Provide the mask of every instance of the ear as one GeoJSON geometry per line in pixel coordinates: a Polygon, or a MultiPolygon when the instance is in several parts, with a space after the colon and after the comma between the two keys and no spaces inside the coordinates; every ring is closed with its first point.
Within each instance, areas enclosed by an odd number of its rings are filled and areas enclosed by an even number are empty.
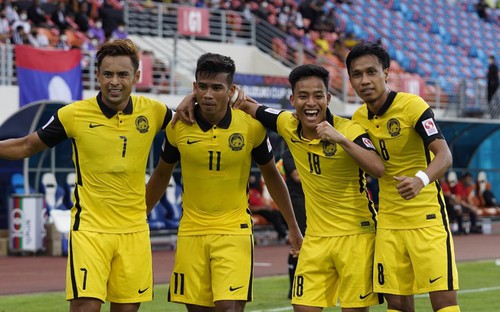
{"type": "Polygon", "coordinates": [[[134,84],[139,82],[141,75],[141,71],[139,70],[137,70],[134,76],[134,84]]]}
{"type": "Polygon", "coordinates": [[[292,107],[295,107],[294,102],[294,98],[293,94],[291,94],[289,100],[290,98],[290,103],[292,107]]]}
{"type": "Polygon", "coordinates": [[[389,69],[387,68],[385,69],[384,70],[385,82],[387,83],[388,81],[389,69]]]}

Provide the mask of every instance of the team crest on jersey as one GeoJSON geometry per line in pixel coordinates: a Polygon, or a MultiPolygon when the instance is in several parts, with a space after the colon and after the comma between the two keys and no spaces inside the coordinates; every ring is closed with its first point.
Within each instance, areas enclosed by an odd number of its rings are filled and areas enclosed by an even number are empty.
{"type": "Polygon", "coordinates": [[[149,128],[149,124],[148,119],[144,116],[140,115],[142,116],[137,117],[135,121],[136,128],[140,133],[144,133],[148,132],[149,128]]]}
{"type": "Polygon", "coordinates": [[[232,133],[228,140],[229,146],[233,151],[238,151],[242,149],[245,143],[244,142],[244,138],[242,134],[238,133],[232,133]]]}
{"type": "Polygon", "coordinates": [[[387,124],[387,128],[390,135],[393,137],[399,136],[401,129],[400,122],[395,118],[393,118],[389,120],[387,124]]]}
{"type": "Polygon", "coordinates": [[[327,141],[322,141],[323,152],[325,155],[326,156],[331,156],[335,155],[337,148],[336,143],[332,143],[327,141]]]}

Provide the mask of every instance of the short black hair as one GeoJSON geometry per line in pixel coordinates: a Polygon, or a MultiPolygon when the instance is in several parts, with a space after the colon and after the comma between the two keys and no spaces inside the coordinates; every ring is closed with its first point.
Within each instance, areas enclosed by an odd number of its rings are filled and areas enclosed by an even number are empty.
{"type": "Polygon", "coordinates": [[[307,77],[316,77],[320,78],[323,82],[327,91],[329,87],[329,71],[326,69],[324,67],[312,64],[304,64],[306,65],[301,65],[292,70],[289,75],[288,79],[291,85],[292,93],[293,93],[296,83],[300,80],[307,77]]]}
{"type": "Polygon", "coordinates": [[[390,57],[387,51],[383,47],[376,43],[368,42],[361,42],[353,47],[349,53],[346,59],[346,68],[350,77],[350,69],[352,61],[360,57],[368,55],[372,55],[378,58],[384,70],[389,69],[390,65],[390,57]]]}
{"type": "Polygon", "coordinates": [[[199,76],[203,76],[208,78],[212,78],[220,73],[228,73],[227,79],[228,85],[232,85],[233,83],[235,71],[235,64],[233,60],[229,57],[218,54],[212,53],[206,53],[198,58],[195,74],[197,80],[199,76]]]}

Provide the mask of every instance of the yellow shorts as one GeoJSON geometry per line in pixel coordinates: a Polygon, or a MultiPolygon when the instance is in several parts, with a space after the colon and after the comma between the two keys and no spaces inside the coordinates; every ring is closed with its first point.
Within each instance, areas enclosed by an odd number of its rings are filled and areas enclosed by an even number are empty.
{"type": "Polygon", "coordinates": [[[151,247],[149,231],[145,231],[133,233],[115,234],[80,231],[70,231],[69,240],[66,285],[66,299],[70,300],[84,297],[97,298],[104,302],[105,300],[118,303],[130,303],[150,301],[153,299],[153,280],[151,247]]]}
{"type": "Polygon", "coordinates": [[[382,298],[377,294],[373,293],[372,281],[373,257],[375,236],[374,232],[361,234],[329,237],[305,236],[299,257],[294,279],[292,304],[319,307],[335,306],[339,300],[341,308],[366,307],[382,303],[382,298]]]}
{"type": "Polygon", "coordinates": [[[455,259],[453,240],[450,232],[445,230],[444,226],[434,226],[419,229],[401,230],[378,229],[376,238],[374,268],[374,288],[376,292],[400,295],[407,295],[444,290],[458,290],[458,277],[455,259]]]}
{"type": "Polygon", "coordinates": [[[252,301],[253,293],[252,287],[253,281],[253,235],[197,235],[193,236],[178,236],[174,267],[171,278],[168,301],[211,307],[215,306],[214,302],[222,300],[233,300],[252,301]]]}

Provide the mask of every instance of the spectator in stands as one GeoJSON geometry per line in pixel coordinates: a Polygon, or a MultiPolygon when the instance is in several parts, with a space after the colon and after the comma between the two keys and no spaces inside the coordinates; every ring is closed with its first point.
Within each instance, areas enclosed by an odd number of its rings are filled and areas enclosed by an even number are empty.
{"type": "Polygon", "coordinates": [[[479,210],[477,198],[475,194],[475,185],[472,176],[469,172],[463,172],[457,184],[450,189],[455,196],[455,201],[461,206],[462,210],[462,214],[468,214],[470,222],[470,228],[468,232],[473,233],[482,233],[480,228],[477,224],[479,210]]]}
{"type": "Polygon", "coordinates": [[[332,55],[332,48],[330,47],[330,43],[327,38],[327,32],[325,31],[320,31],[318,37],[314,40],[315,48],[316,53],[317,51],[318,56],[327,55],[332,55]]]}
{"type": "Polygon", "coordinates": [[[463,234],[467,234],[463,226],[462,209],[461,205],[455,201],[455,195],[451,191],[451,187],[447,180],[447,178],[443,175],[439,180],[440,185],[443,192],[444,199],[452,233],[456,235],[463,234]]]}
{"type": "Polygon", "coordinates": [[[106,41],[106,36],[104,31],[102,27],[102,20],[100,19],[96,19],[95,23],[90,27],[87,34],[89,38],[96,38],[98,41],[100,46],[102,44],[106,41]]]}
{"type": "Polygon", "coordinates": [[[487,22],[488,20],[487,11],[488,5],[485,0],[479,0],[476,4],[476,10],[479,17],[480,18],[487,22]]]}
{"type": "Polygon", "coordinates": [[[477,176],[476,189],[476,195],[479,200],[479,207],[494,208],[495,214],[500,214],[500,205],[492,191],[491,185],[487,178],[485,171],[480,171],[477,176]]]}
{"type": "Polygon", "coordinates": [[[8,42],[11,36],[11,31],[10,27],[9,22],[6,16],[6,11],[3,7],[0,11],[0,44],[4,44],[8,42]]]}
{"type": "Polygon", "coordinates": [[[314,24],[314,29],[317,31],[325,31],[329,33],[336,33],[337,24],[337,20],[335,12],[335,10],[332,6],[332,8],[329,8],[327,12],[322,11],[315,25],[314,24]]]}
{"type": "Polygon", "coordinates": [[[23,26],[19,25],[14,31],[12,35],[12,43],[16,45],[29,45],[36,46],[36,42],[34,38],[32,37],[31,33],[26,33],[23,26]]]}
{"type": "Polygon", "coordinates": [[[192,105],[196,99],[193,124],[176,123],[174,127],[167,126],[161,157],[148,183],[146,201],[149,209],[153,208],[163,194],[175,166],[180,160],[183,185],[183,217],[180,221],[174,267],[170,285],[169,300],[187,305],[188,311],[243,311],[246,302],[252,300],[252,265],[253,243],[251,218],[248,212],[247,187],[252,159],[257,163],[264,178],[274,201],[280,209],[288,225],[292,252],[297,254],[303,240],[295,218],[286,186],[276,166],[265,128],[243,112],[231,109],[228,104],[235,91],[233,80],[235,69],[234,61],[230,58],[219,54],[205,53],[198,59],[192,93],[183,100],[192,105]]]}
{"type": "Polygon", "coordinates": [[[55,46],[55,48],[68,51],[71,47],[68,42],[67,36],[65,34],[61,34],[59,37],[59,39],[55,46]]]}
{"type": "Polygon", "coordinates": [[[57,4],[57,8],[52,12],[51,17],[51,21],[56,25],[59,30],[59,31],[62,35],[70,26],[66,20],[68,13],[66,6],[66,4],[64,0],[59,0],[57,4]]]}
{"type": "Polygon", "coordinates": [[[250,175],[249,180],[249,207],[253,215],[258,215],[264,218],[268,223],[272,224],[274,229],[278,233],[278,242],[286,242],[287,236],[287,230],[282,216],[280,212],[269,204],[265,202],[267,201],[263,198],[260,181],[256,179],[255,175],[250,175]]]}
{"type": "Polygon", "coordinates": [[[16,21],[20,19],[17,11],[18,9],[16,5],[13,5],[13,3],[15,4],[16,2],[12,0],[5,0],[4,3],[3,9],[5,10],[5,14],[7,19],[8,20],[10,25],[11,25],[16,21]]]}
{"type": "Polygon", "coordinates": [[[90,21],[88,13],[89,14],[88,1],[83,1],[79,3],[79,6],[77,11],[75,14],[74,18],[75,22],[78,26],[78,30],[79,30],[84,33],[88,32],[90,25],[89,21],[90,21]]]}
{"type": "Polygon", "coordinates": [[[101,46],[97,54],[97,79],[102,89],[97,96],[67,105],[57,111],[43,127],[25,137],[0,141],[0,158],[15,160],[29,157],[70,138],[79,157],[74,157],[78,173],[75,194],[75,202],[72,213],[66,287],[66,299],[70,301],[70,311],[100,311],[103,301],[110,300],[110,311],[138,311],[141,303],[153,299],[153,282],[151,244],[146,214],[144,175],[149,152],[155,137],[170,122],[172,111],[159,101],[131,94],[133,86],[140,79],[139,62],[139,52],[131,40],[117,40],[101,46]],[[88,268],[89,274],[82,273],[82,268],[88,268]]]}
{"type": "Polygon", "coordinates": [[[429,292],[432,306],[435,311],[458,312],[460,309],[457,302],[458,276],[448,222],[437,179],[445,173],[452,163],[452,156],[446,141],[435,121],[433,111],[423,99],[413,94],[391,91],[388,86],[390,59],[388,52],[379,45],[372,43],[361,43],[353,48],[346,58],[346,66],[350,82],[354,90],[364,103],[353,113],[352,120],[357,122],[368,132],[373,143],[384,162],[386,174],[379,179],[380,192],[377,230],[374,261],[374,292],[383,293],[388,303],[388,311],[414,311],[414,293],[429,292]]]}
{"type": "Polygon", "coordinates": [[[12,23],[11,27],[14,31],[15,30],[19,27],[17,26],[21,26],[24,28],[24,32],[27,34],[31,32],[31,24],[28,20],[27,15],[25,10],[21,10],[19,16],[20,18],[13,23],[12,23]]]}
{"type": "MultiPolygon", "coordinates": [[[[282,155],[283,167],[285,174],[285,181],[290,194],[295,216],[301,232],[303,236],[305,236],[306,226],[305,198],[301,183],[300,176],[294,162],[293,157],[288,147],[286,147],[282,155]]],[[[298,261],[298,258],[288,254],[288,261],[289,285],[288,299],[292,299],[292,295],[293,283],[298,261]]]]}
{"type": "Polygon", "coordinates": [[[487,97],[491,114],[493,115],[492,118],[498,117],[500,107],[493,105],[492,100],[494,95],[497,91],[500,83],[499,80],[499,74],[497,65],[495,59],[495,55],[490,55],[488,60],[489,64],[487,72],[487,97]]]}
{"type": "Polygon", "coordinates": [[[44,10],[41,8],[39,0],[33,0],[30,6],[28,7],[27,12],[27,16],[29,20],[33,23],[33,25],[38,27],[41,26],[46,26],[47,22],[46,14],[44,10]]]}
{"type": "Polygon", "coordinates": [[[33,28],[31,33],[33,38],[35,39],[35,41],[34,45],[41,48],[50,46],[50,43],[48,38],[43,32],[39,31],[38,30],[37,28],[33,28]]]}
{"type": "Polygon", "coordinates": [[[299,11],[303,18],[306,30],[314,30],[318,19],[322,13],[325,0],[305,0],[300,3],[299,7],[299,11]]]}
{"type": "Polygon", "coordinates": [[[126,29],[126,25],[124,21],[120,21],[118,24],[117,28],[112,31],[111,38],[109,39],[113,40],[120,39],[125,39],[128,37],[128,33],[126,29]]]}

